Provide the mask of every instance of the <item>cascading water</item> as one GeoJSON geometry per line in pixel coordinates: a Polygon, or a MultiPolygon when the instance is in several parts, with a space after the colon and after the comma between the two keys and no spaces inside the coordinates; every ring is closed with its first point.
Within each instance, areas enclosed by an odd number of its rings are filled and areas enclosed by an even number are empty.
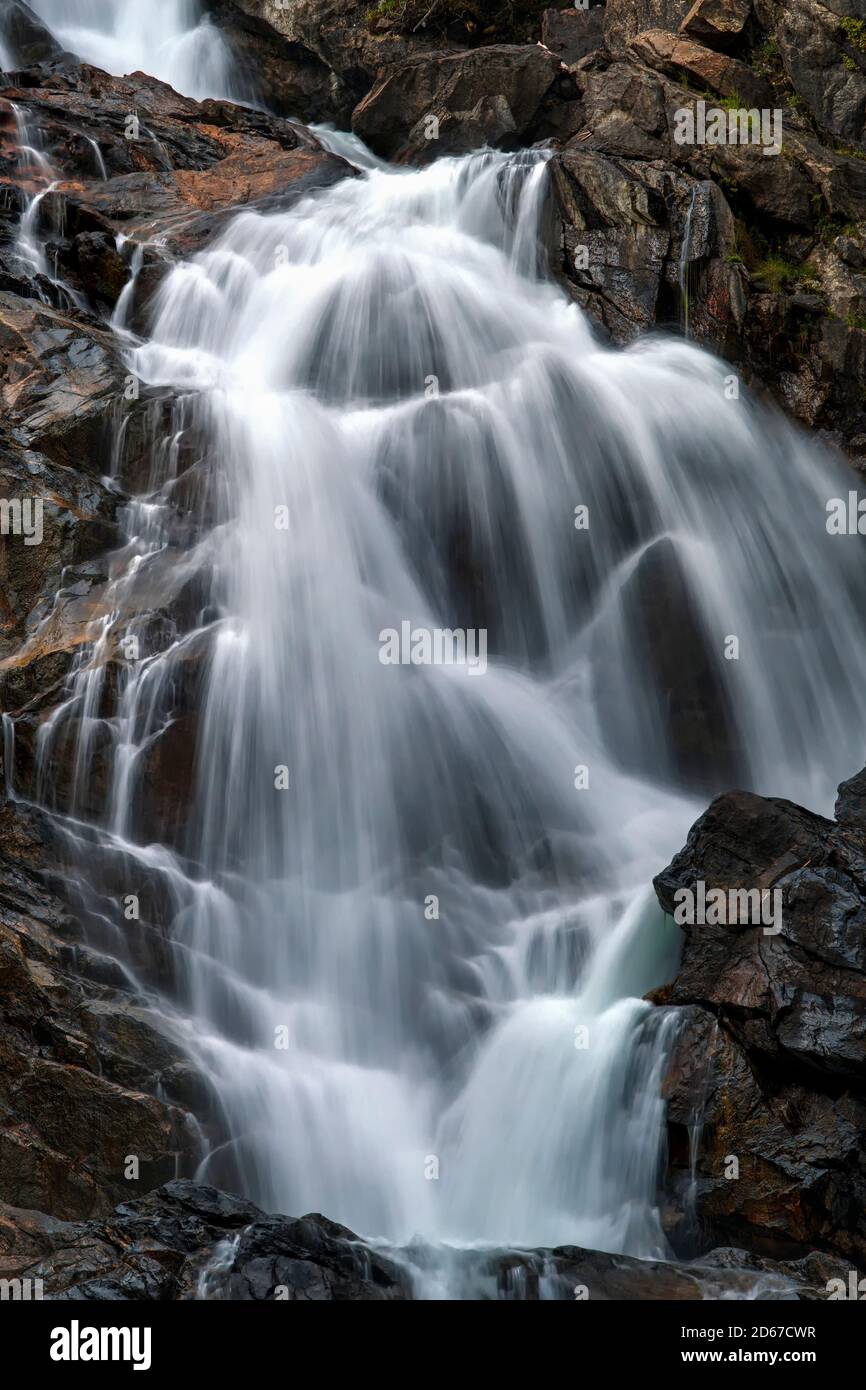
{"type": "MultiPolygon", "coordinates": [[[[165,878],[192,1050],[220,1096],[232,1140],[202,1166],[205,1177],[234,1169],[247,1192],[279,1210],[320,1209],[371,1236],[535,1244],[571,1242],[650,1255],[665,1249],[654,1197],[662,1122],[659,1076],[668,1023],[638,997],[671,974],[678,941],[646,888],[700,809],[677,785],[669,721],[635,628],[634,603],[657,551],[674,558],[689,599],[695,645],[678,659],[708,666],[723,699],[746,781],[821,804],[847,767],[865,665],[854,554],[825,533],[825,498],[846,481],[791,431],[728,394],[722,365],[681,342],[654,343],[620,354],[599,350],[577,309],[534,273],[545,157],[532,154],[444,160],[423,173],[368,172],[279,215],[240,214],[214,248],[173,271],[161,289],[151,337],[130,359],[142,380],[197,394],[196,425],[224,477],[219,497],[211,494],[183,572],[212,575],[202,626],[130,672],[112,725],[115,769],[102,840],[165,878]],[[142,844],[135,813],[145,752],[166,724],[191,642],[208,646],[204,700],[183,856],[142,844]],[[489,667],[382,664],[380,633],[412,629],[486,629],[489,667]],[[741,643],[738,663],[723,656],[731,634],[741,643]],[[575,529],[575,507],[588,506],[589,529],[575,529]]],[[[130,550],[100,642],[114,647],[136,607],[134,593],[176,544],[169,487],[130,506],[130,550]]],[[[52,751],[74,717],[80,815],[106,668],[99,651],[83,659],[66,707],[42,728],[43,797],[50,803],[52,751]]]]}
{"type": "MultiPolygon", "coordinates": [[[[180,392],[173,428],[155,448],[149,485],[127,508],[127,535],[93,640],[80,654],[65,705],[40,729],[40,801],[59,807],[53,776],[65,743],[75,745],[72,799],[60,817],[108,930],[124,938],[115,895],[98,886],[96,864],[130,891],[149,881],[173,954],[177,988],[164,1012],[220,1098],[226,1139],[203,1159],[201,1172],[283,1212],[321,1211],[372,1238],[452,1243],[577,1244],[650,1256],[666,1251],[655,1195],[663,1130],[660,1078],[673,1018],[639,997],[674,971],[679,932],[663,919],[648,887],[714,789],[732,780],[825,809],[850,766],[866,663],[859,543],[827,536],[824,503],[849,487],[845,469],[733,391],[724,365],[681,341],[649,341],[621,354],[599,349],[579,311],[543,278],[538,242],[546,156],[533,152],[443,160],[423,172],[367,171],[278,214],[240,213],[212,248],[173,270],[160,289],[149,340],[129,346],[130,366],[144,383],[180,392]],[[171,725],[190,669],[201,683],[194,789],[171,847],[152,842],[142,810],[150,752],[171,725]],[[486,634],[487,666],[383,663],[385,633],[469,630],[486,634]],[[104,808],[91,809],[93,748],[108,737],[110,785],[104,808]],[[154,648],[148,609],[187,614],[178,636],[154,648]],[[184,439],[192,441],[199,491],[184,490],[184,439]],[[118,660],[129,638],[140,638],[140,653],[118,660]]],[[[7,769],[14,789],[14,730],[6,726],[7,769]]]]}
{"type": "Polygon", "coordinates": [[[128,0],[34,0],[31,7],[45,22],[64,47],[87,62],[119,75],[141,70],[164,81],[183,94],[193,98],[224,97],[246,98],[248,93],[239,89],[233,76],[230,50],[218,28],[210,22],[199,0],[160,0],[157,6],[136,4],[128,0]]]}

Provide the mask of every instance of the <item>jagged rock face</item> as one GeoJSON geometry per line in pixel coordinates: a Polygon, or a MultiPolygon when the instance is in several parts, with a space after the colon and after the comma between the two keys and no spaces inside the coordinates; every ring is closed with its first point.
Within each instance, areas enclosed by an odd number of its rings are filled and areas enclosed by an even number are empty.
{"type": "Polygon", "coordinates": [[[866,824],[860,816],[863,775],[840,788],[839,822],[828,821],[789,803],[736,792],[718,798],[691,831],[686,846],[654,883],[664,911],[674,914],[684,888],[764,890],[781,893],[781,916],[769,930],[748,920],[686,925],[682,967],[663,1000],[684,1010],[667,1081],[673,1184],[681,1199],[689,1184],[688,1129],[696,1123],[702,1128],[696,1162],[695,1212],[714,1240],[723,1237],[773,1251],[819,1247],[866,1265],[866,1184],[861,1160],[866,1136],[866,824]],[[737,1160],[738,1173],[731,1178],[730,1158],[737,1160]]]}
{"type": "Polygon", "coordinates": [[[655,29],[676,32],[691,10],[693,0],[606,0],[605,13],[605,36],[609,47],[615,51],[624,47],[641,32],[655,29]]]}
{"type": "MultiPolygon", "coordinates": [[[[0,1203],[0,1270],[4,1278],[41,1279],[46,1300],[182,1300],[196,1298],[242,1301],[403,1301],[414,1298],[414,1282],[398,1251],[392,1259],[362,1244],[353,1232],[315,1213],[298,1219],[268,1215],[246,1200],[191,1181],[171,1181],[143,1199],[125,1201],[111,1216],[98,1222],[69,1223],[0,1203]]],[[[718,1250],[688,1268],[561,1246],[555,1250],[493,1252],[477,1255],[452,1253],[451,1260],[465,1268],[464,1282],[475,1298],[536,1301],[542,1296],[573,1302],[576,1290],[587,1290],[593,1301],[700,1300],[706,1297],[743,1297],[759,1285],[765,1298],[825,1299],[830,1278],[847,1278],[848,1267],[830,1257],[813,1254],[800,1261],[777,1264],[733,1250],[718,1250]]]]}
{"type": "Polygon", "coordinates": [[[353,1233],[317,1214],[297,1220],[269,1216],[244,1200],[189,1181],[172,1181],[142,1200],[126,1200],[107,1221],[76,1225],[0,1205],[0,1263],[4,1276],[41,1279],[47,1299],[191,1299],[198,1295],[244,1301],[283,1299],[291,1301],[389,1301],[406,1299],[405,1276],[389,1261],[359,1244],[353,1233]]]}
{"type": "Polygon", "coordinates": [[[842,5],[830,6],[814,0],[797,0],[786,5],[784,15],[778,29],[779,50],[787,73],[799,97],[805,102],[820,126],[840,139],[861,147],[866,137],[866,31],[860,10],[860,29],[852,26],[847,31],[839,19],[855,16],[855,7],[842,5]]]}
{"type": "Polygon", "coordinates": [[[436,53],[418,56],[384,77],[355,109],[352,118],[353,130],[380,155],[399,162],[426,163],[444,154],[463,153],[483,145],[515,147],[526,142],[547,97],[552,96],[559,79],[559,63],[541,47],[501,46],[460,53],[436,53]]]}
{"type": "Polygon", "coordinates": [[[40,815],[7,802],[0,809],[0,1188],[8,1202],[72,1220],[104,1214],[121,1198],[152,1187],[198,1159],[198,1137],[183,1109],[155,1097],[161,1078],[184,1059],[182,1050],[168,1038],[157,1016],[131,992],[125,970],[84,943],[82,931],[49,875],[58,851],[40,815]]]}

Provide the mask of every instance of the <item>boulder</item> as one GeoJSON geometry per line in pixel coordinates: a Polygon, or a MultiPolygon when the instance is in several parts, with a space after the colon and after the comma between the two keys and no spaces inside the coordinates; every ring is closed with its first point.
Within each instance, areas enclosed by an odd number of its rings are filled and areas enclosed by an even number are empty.
{"type": "Polygon", "coordinates": [[[63,56],[63,49],[46,26],[24,0],[0,0],[0,45],[14,64],[21,68],[44,62],[49,62],[63,56]]]}
{"type": "Polygon", "coordinates": [[[693,5],[693,0],[606,0],[604,27],[606,42],[612,51],[620,52],[640,33],[649,30],[662,30],[673,34],[677,32],[693,5]]]}
{"type": "Polygon", "coordinates": [[[427,163],[444,154],[464,153],[486,145],[512,148],[530,141],[544,102],[559,79],[560,67],[554,56],[539,46],[513,46],[503,45],[465,52],[438,52],[417,56],[381,79],[353,111],[352,128],[377,154],[395,161],[427,163]]]}
{"type": "Polygon", "coordinates": [[[650,30],[637,35],[629,44],[629,50],[639,61],[680,81],[686,78],[695,85],[737,100],[746,108],[774,108],[776,101],[769,83],[743,62],[680,36],[659,30],[650,30]]]}
{"type": "Polygon", "coordinates": [[[696,0],[680,25],[680,32],[700,43],[720,47],[727,47],[733,44],[742,33],[752,13],[752,0],[696,0]]]}
{"type": "Polygon", "coordinates": [[[866,1264],[866,1184],[861,1159],[866,1132],[866,826],[858,810],[862,776],[840,787],[841,821],[829,821],[791,803],[740,792],[719,797],[693,827],[685,847],[654,882],[663,910],[674,914],[680,889],[767,891],[781,894],[781,914],[769,928],[741,910],[718,924],[685,925],[681,968],[663,1000],[682,1011],[666,1082],[671,1158],[670,1177],[680,1205],[673,1229],[688,1232],[690,1202],[707,1240],[729,1239],[771,1253],[823,1249],[866,1264]],[[697,1178],[692,1197],[689,1173],[693,1162],[697,1178]],[[699,1135],[690,1154],[689,1133],[699,1135]]]}

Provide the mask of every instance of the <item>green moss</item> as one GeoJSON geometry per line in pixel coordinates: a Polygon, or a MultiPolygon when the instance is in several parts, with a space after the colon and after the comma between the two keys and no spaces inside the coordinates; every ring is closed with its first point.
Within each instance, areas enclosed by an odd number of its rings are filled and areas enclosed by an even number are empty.
{"type": "Polygon", "coordinates": [[[836,142],[834,146],[835,153],[839,154],[845,157],[861,160],[866,160],[866,154],[863,150],[850,146],[844,144],[840,142],[836,142]]]}
{"type": "Polygon", "coordinates": [[[850,42],[861,51],[866,53],[866,19],[861,19],[850,17],[845,17],[840,20],[841,26],[850,42]]]}
{"type": "Polygon", "coordinates": [[[809,288],[817,287],[818,283],[813,268],[805,263],[796,264],[788,261],[778,254],[771,254],[757,264],[753,272],[754,278],[764,283],[772,293],[778,294],[786,287],[799,284],[809,288]]]}

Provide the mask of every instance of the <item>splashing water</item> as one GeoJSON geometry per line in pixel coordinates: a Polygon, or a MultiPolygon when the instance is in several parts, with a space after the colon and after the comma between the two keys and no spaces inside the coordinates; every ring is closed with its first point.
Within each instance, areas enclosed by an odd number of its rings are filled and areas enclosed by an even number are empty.
{"type": "Polygon", "coordinates": [[[200,1173],[287,1213],[316,1209],[368,1236],[463,1243],[577,1244],[656,1257],[667,1249],[655,1200],[664,1123],[660,1081],[673,1018],[639,997],[674,973],[679,940],[647,888],[713,790],[738,781],[825,808],[849,767],[866,667],[859,545],[826,535],[825,500],[848,489],[847,474],[781,422],[725,391],[726,368],[687,343],[658,340],[619,354],[599,349],[579,311],[541,276],[539,236],[546,156],[536,152],[443,160],[423,172],[367,171],[280,214],[239,213],[217,244],[171,273],[159,292],[150,339],[130,359],[143,382],[181,391],[169,444],[155,445],[150,485],[128,508],[128,539],[95,641],[80,656],[67,702],[40,730],[41,801],[57,806],[53,774],[64,739],[76,743],[69,837],[123,867],[125,879],[158,880],[180,985],[169,1010],[223,1107],[225,1140],[206,1157],[200,1173]],[[170,726],[190,668],[202,682],[194,790],[169,847],[154,843],[143,815],[149,751],[170,726]],[[382,663],[382,633],[414,630],[485,630],[488,667],[382,663]],[[153,653],[141,611],[196,594],[177,640],[153,653]],[[195,505],[175,506],[184,436],[210,461],[195,505]],[[140,631],[144,658],[124,666],[116,711],[105,715],[108,674],[120,638],[140,631]],[[94,738],[109,732],[110,792],[102,812],[88,810],[94,738]]]}
{"type": "Polygon", "coordinates": [[[201,100],[208,98],[246,98],[247,92],[240,90],[233,75],[231,51],[218,28],[205,16],[200,0],[158,0],[157,4],[142,5],[129,0],[33,0],[32,7],[66,49],[100,68],[122,76],[139,70],[163,80],[185,96],[201,100]]]}

